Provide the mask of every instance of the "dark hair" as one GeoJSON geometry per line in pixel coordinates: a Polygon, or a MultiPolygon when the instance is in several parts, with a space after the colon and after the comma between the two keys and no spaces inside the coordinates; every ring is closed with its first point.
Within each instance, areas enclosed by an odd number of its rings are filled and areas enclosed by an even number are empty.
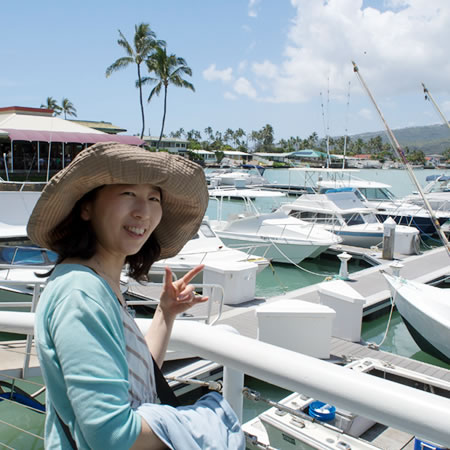
{"type": "MultiPolygon", "coordinates": [[[[76,257],[83,259],[89,259],[96,253],[97,240],[95,232],[90,221],[86,221],[81,218],[81,208],[84,203],[95,199],[96,194],[104,186],[100,186],[90,191],[77,201],[68,216],[53,229],[51,233],[53,237],[53,250],[59,255],[55,265],[61,263],[65,258],[76,257]]],[[[147,280],[147,275],[153,263],[159,258],[161,251],[159,243],[153,233],[136,254],[127,256],[125,262],[127,265],[129,276],[137,281],[147,280]]],[[[53,270],[42,276],[49,276],[53,270]]]]}

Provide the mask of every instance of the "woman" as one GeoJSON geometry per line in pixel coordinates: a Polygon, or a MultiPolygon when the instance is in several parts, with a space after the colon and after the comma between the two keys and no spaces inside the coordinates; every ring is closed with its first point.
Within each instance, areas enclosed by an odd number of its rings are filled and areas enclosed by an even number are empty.
{"type": "Polygon", "coordinates": [[[40,299],[36,314],[35,338],[39,358],[47,390],[47,416],[45,434],[47,448],[101,448],[116,449],[164,448],[171,443],[159,430],[159,437],[148,424],[154,420],[155,410],[146,409],[151,419],[144,419],[146,413],[137,413],[137,408],[157,401],[152,356],[158,366],[162,365],[175,317],[197,303],[206,301],[208,297],[196,296],[190,280],[203,269],[199,265],[179,280],[172,282],[171,270],[167,267],[161,298],[149,330],[144,338],[128,312],[120,288],[120,275],[125,265],[130,276],[137,280],[145,279],[153,261],[175,255],[196,232],[204,215],[209,200],[202,168],[184,158],[161,153],[151,153],[137,147],[111,143],[100,143],[82,151],[69,165],[50,180],[35,207],[28,223],[28,236],[38,245],[56,251],[59,257],[40,299]]]}

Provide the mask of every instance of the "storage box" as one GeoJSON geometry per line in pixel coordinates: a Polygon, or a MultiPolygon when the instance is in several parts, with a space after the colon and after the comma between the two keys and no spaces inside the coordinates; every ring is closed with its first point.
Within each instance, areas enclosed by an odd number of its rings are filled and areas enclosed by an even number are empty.
{"type": "MultiPolygon", "coordinates": [[[[238,262],[231,264],[207,264],[203,270],[203,284],[217,284],[222,286],[224,290],[224,303],[229,305],[242,303],[254,299],[255,295],[257,264],[250,262],[238,262]]],[[[211,289],[205,288],[205,295],[210,295],[211,289]]]]}
{"type": "Polygon", "coordinates": [[[361,336],[361,329],[363,310],[365,299],[354,289],[342,280],[333,280],[335,281],[324,282],[319,285],[319,298],[320,304],[325,305],[336,311],[336,317],[333,323],[332,335],[339,338],[354,342],[360,342],[361,336]]]}
{"type": "Polygon", "coordinates": [[[328,359],[330,355],[332,323],[336,313],[327,306],[299,300],[280,300],[257,308],[256,313],[258,321],[258,339],[262,341],[300,353],[319,358],[328,359]]]}

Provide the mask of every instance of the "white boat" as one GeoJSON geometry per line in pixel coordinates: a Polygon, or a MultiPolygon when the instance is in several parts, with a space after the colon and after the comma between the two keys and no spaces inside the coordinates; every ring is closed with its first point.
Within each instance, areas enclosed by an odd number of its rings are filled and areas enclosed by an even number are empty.
{"type": "Polygon", "coordinates": [[[211,228],[208,220],[204,219],[196,235],[189,241],[185,245],[179,253],[174,257],[158,261],[151,267],[155,270],[162,270],[165,266],[169,266],[177,275],[183,274],[200,264],[211,265],[215,267],[219,265],[229,266],[241,262],[251,262],[256,264],[258,273],[270,264],[269,260],[251,253],[252,246],[244,246],[240,249],[228,247],[217,235],[211,228]]]}
{"type": "MultiPolygon", "coordinates": [[[[274,448],[281,449],[361,450],[370,449],[387,449],[391,450],[410,449],[442,449],[443,447],[425,441],[409,433],[403,432],[343,409],[325,403],[300,393],[292,393],[255,418],[242,425],[246,435],[248,449],[274,448]]],[[[445,381],[372,358],[365,358],[350,363],[344,366],[350,370],[364,373],[429,392],[450,399],[450,383],[445,381]]],[[[252,398],[251,391],[247,397],[252,398]]]]}
{"type": "Polygon", "coordinates": [[[218,236],[230,247],[235,246],[251,245],[255,246],[253,253],[267,258],[275,262],[286,263],[298,263],[307,258],[314,258],[331,246],[342,242],[341,238],[328,231],[319,228],[315,229],[313,225],[290,216],[281,210],[272,213],[246,212],[232,216],[227,220],[211,220],[211,226],[218,236]]]}
{"type": "Polygon", "coordinates": [[[254,166],[250,168],[240,168],[238,169],[234,168],[220,169],[207,173],[206,176],[207,180],[211,186],[215,187],[220,186],[233,186],[237,187],[260,186],[269,182],[263,177],[264,168],[254,166]]]}
{"type": "MultiPolygon", "coordinates": [[[[389,217],[393,218],[398,224],[416,227],[421,233],[428,234],[433,234],[436,230],[429,212],[424,207],[410,203],[397,199],[389,189],[390,185],[383,183],[352,178],[347,180],[326,180],[318,181],[317,185],[319,193],[325,193],[331,189],[348,188],[354,188],[360,196],[360,198],[368,207],[376,210],[376,215],[382,223],[389,217]]],[[[447,221],[450,217],[449,213],[436,212],[435,214],[437,219],[441,225],[447,221]]]]}
{"type": "MultiPolygon", "coordinates": [[[[349,245],[368,248],[381,245],[383,241],[384,226],[377,218],[373,211],[365,205],[351,188],[342,191],[323,194],[306,194],[289,203],[281,205],[281,209],[291,216],[314,224],[316,228],[322,228],[338,235],[342,238],[344,244],[349,245]]],[[[395,251],[404,254],[417,254],[419,250],[419,231],[414,227],[397,225],[395,229],[395,251]]]]}
{"type": "MultiPolygon", "coordinates": [[[[423,192],[433,210],[438,211],[450,211],[450,175],[433,175],[426,178],[428,184],[423,188],[423,192]]],[[[424,205],[424,201],[417,191],[403,198],[403,200],[412,203],[422,206],[424,205]]]]}
{"type": "Polygon", "coordinates": [[[226,186],[224,187],[217,187],[208,189],[210,199],[211,198],[222,198],[243,200],[245,198],[253,199],[262,198],[276,198],[285,197],[286,193],[281,192],[273,190],[256,187],[250,188],[237,188],[230,186],[226,186]]]}
{"type": "Polygon", "coordinates": [[[0,241],[8,241],[14,239],[22,239],[27,237],[26,229],[26,225],[33,209],[41,193],[40,192],[16,191],[4,191],[0,190],[0,241]]]}
{"type": "Polygon", "coordinates": [[[46,279],[36,275],[48,272],[56,262],[57,255],[53,252],[32,246],[14,246],[2,245],[0,248],[0,305],[5,308],[5,302],[11,303],[11,309],[23,311],[30,311],[32,298],[36,284],[42,285],[46,279]],[[13,305],[13,303],[27,303],[28,306],[24,306],[13,305]]]}
{"type": "Polygon", "coordinates": [[[396,307],[411,335],[419,347],[424,351],[450,364],[450,289],[440,288],[394,276],[383,273],[389,284],[396,307]]]}

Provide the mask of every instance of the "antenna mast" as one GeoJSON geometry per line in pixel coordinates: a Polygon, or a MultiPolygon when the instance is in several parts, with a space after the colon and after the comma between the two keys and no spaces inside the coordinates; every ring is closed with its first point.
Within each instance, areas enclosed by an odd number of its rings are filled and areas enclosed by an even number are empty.
{"type": "Polygon", "coordinates": [[[439,107],[433,98],[431,94],[427,88],[426,87],[424,83],[422,83],[423,89],[425,96],[425,100],[430,100],[434,106],[436,110],[440,116],[446,126],[447,125],[450,129],[450,125],[441,111],[439,107]]]}
{"type": "Polygon", "coordinates": [[[384,125],[392,143],[394,143],[394,150],[400,158],[408,171],[409,175],[416,187],[423,200],[432,220],[436,230],[446,248],[448,254],[450,257],[450,244],[442,230],[434,212],[425,195],[420,184],[414,174],[410,165],[407,160],[403,151],[393,133],[387,123],[375,100],[363,79],[355,62],[352,60],[354,71],[375,107],[384,125]]]}

